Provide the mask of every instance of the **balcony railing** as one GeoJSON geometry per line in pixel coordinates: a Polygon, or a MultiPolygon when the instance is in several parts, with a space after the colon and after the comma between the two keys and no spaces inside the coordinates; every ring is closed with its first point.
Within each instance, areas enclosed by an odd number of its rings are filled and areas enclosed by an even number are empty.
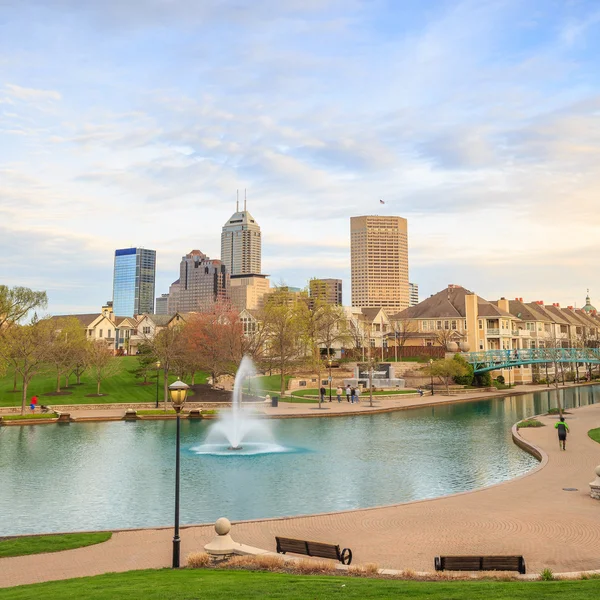
{"type": "Polygon", "coordinates": [[[488,336],[499,336],[500,334],[500,329],[498,328],[488,328],[486,334],[488,336]]]}

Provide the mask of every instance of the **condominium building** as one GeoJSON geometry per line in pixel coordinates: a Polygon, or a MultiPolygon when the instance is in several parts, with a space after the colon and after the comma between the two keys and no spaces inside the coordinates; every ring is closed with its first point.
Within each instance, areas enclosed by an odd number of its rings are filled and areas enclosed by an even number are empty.
{"type": "Polygon", "coordinates": [[[255,310],[261,308],[264,302],[264,297],[271,291],[270,282],[266,275],[239,275],[230,277],[230,288],[229,292],[232,305],[241,311],[245,310],[255,310]]]}
{"type": "Polygon", "coordinates": [[[164,315],[169,314],[168,309],[169,293],[163,294],[159,297],[156,298],[155,307],[155,314],[164,315]]]}
{"type": "Polygon", "coordinates": [[[198,250],[193,250],[183,257],[180,264],[180,278],[170,286],[168,306],[169,313],[180,312],[178,313],[196,312],[208,309],[217,300],[229,297],[230,277],[224,264],[219,260],[211,259],[198,250]]]}
{"type": "Polygon", "coordinates": [[[418,304],[419,302],[419,290],[418,285],[413,283],[409,283],[409,306],[414,306],[418,304]]]}
{"type": "Polygon", "coordinates": [[[352,307],[381,307],[392,312],[402,310],[409,307],[408,253],[407,220],[401,217],[389,216],[360,216],[351,218],[351,295],[352,307]]]}
{"type": "Polygon", "coordinates": [[[226,267],[230,275],[248,275],[261,273],[261,233],[260,228],[251,214],[247,211],[245,199],[244,201],[244,211],[239,211],[239,201],[236,205],[236,211],[223,227],[221,237],[221,260],[226,267]]]}
{"type": "Polygon", "coordinates": [[[309,286],[309,295],[311,300],[318,299],[328,304],[337,305],[342,305],[342,279],[310,279],[309,286]]]}
{"type": "Polygon", "coordinates": [[[128,248],[115,250],[113,282],[113,311],[116,316],[129,317],[154,311],[155,278],[156,262],[156,251],[142,248],[128,248]]]}

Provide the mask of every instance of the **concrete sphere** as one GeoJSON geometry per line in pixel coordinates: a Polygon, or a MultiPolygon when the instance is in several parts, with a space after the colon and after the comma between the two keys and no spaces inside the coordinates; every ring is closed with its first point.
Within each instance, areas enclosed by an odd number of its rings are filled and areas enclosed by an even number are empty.
{"type": "Polygon", "coordinates": [[[460,342],[459,347],[462,352],[469,352],[470,350],[470,345],[468,342],[464,341],[462,342],[460,342]]]}
{"type": "Polygon", "coordinates": [[[227,518],[221,517],[216,521],[215,526],[215,530],[218,535],[226,535],[230,532],[231,528],[231,523],[227,518]]]}
{"type": "Polygon", "coordinates": [[[600,465],[596,467],[595,472],[598,478],[600,478],[600,465]]]}
{"type": "Polygon", "coordinates": [[[447,350],[449,352],[457,352],[459,347],[457,343],[452,341],[451,341],[446,344],[447,350]]]}

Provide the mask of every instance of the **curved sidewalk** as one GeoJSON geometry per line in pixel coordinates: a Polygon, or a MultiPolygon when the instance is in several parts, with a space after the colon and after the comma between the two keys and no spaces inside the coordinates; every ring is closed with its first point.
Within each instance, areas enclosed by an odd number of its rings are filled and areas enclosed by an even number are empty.
{"type": "MultiPolygon", "coordinates": [[[[434,555],[443,554],[523,554],[530,574],[546,568],[559,572],[600,569],[600,502],[590,499],[588,483],[594,478],[594,468],[600,461],[600,446],[586,435],[589,428],[600,427],[600,404],[574,410],[568,418],[571,429],[566,453],[559,451],[553,418],[543,417],[546,428],[520,430],[522,437],[546,451],[549,460],[531,474],[489,488],[442,498],[386,507],[345,512],[240,523],[233,526],[232,535],[236,541],[274,551],[274,535],[280,535],[333,542],[353,549],[355,564],[376,563],[381,567],[432,571],[434,555]],[[578,488],[574,492],[562,488],[578,488]]],[[[108,543],[53,554],[0,559],[0,587],[135,569],[166,567],[170,565],[172,529],[162,529],[116,532],[108,543]]],[[[182,528],[182,556],[201,549],[215,534],[212,525],[182,528]]]]}

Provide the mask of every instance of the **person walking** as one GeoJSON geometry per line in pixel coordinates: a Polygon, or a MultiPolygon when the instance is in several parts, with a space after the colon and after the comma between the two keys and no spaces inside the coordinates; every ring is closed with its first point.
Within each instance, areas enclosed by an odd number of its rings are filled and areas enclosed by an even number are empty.
{"type": "Polygon", "coordinates": [[[354,387],[352,387],[351,390],[351,403],[353,404],[355,399],[356,391],[354,387]]]}
{"type": "Polygon", "coordinates": [[[36,405],[37,405],[38,399],[36,395],[33,395],[31,399],[30,405],[30,409],[33,414],[34,414],[36,405]]]}
{"type": "Polygon", "coordinates": [[[336,395],[338,403],[340,404],[343,391],[341,387],[342,386],[338,386],[336,390],[336,395]]]}
{"type": "Polygon", "coordinates": [[[345,390],[347,401],[348,402],[350,403],[351,399],[351,387],[348,383],[345,390]]]}
{"type": "Polygon", "coordinates": [[[564,416],[560,416],[559,421],[555,423],[555,427],[558,431],[559,448],[562,450],[566,450],[566,443],[567,433],[569,432],[569,428],[567,424],[564,420],[564,416]]]}
{"type": "Polygon", "coordinates": [[[322,386],[320,389],[320,392],[321,402],[325,402],[325,397],[326,391],[325,387],[322,386]]]}
{"type": "Polygon", "coordinates": [[[360,401],[360,389],[357,385],[357,387],[355,391],[355,398],[357,403],[361,402],[360,401]]]}

